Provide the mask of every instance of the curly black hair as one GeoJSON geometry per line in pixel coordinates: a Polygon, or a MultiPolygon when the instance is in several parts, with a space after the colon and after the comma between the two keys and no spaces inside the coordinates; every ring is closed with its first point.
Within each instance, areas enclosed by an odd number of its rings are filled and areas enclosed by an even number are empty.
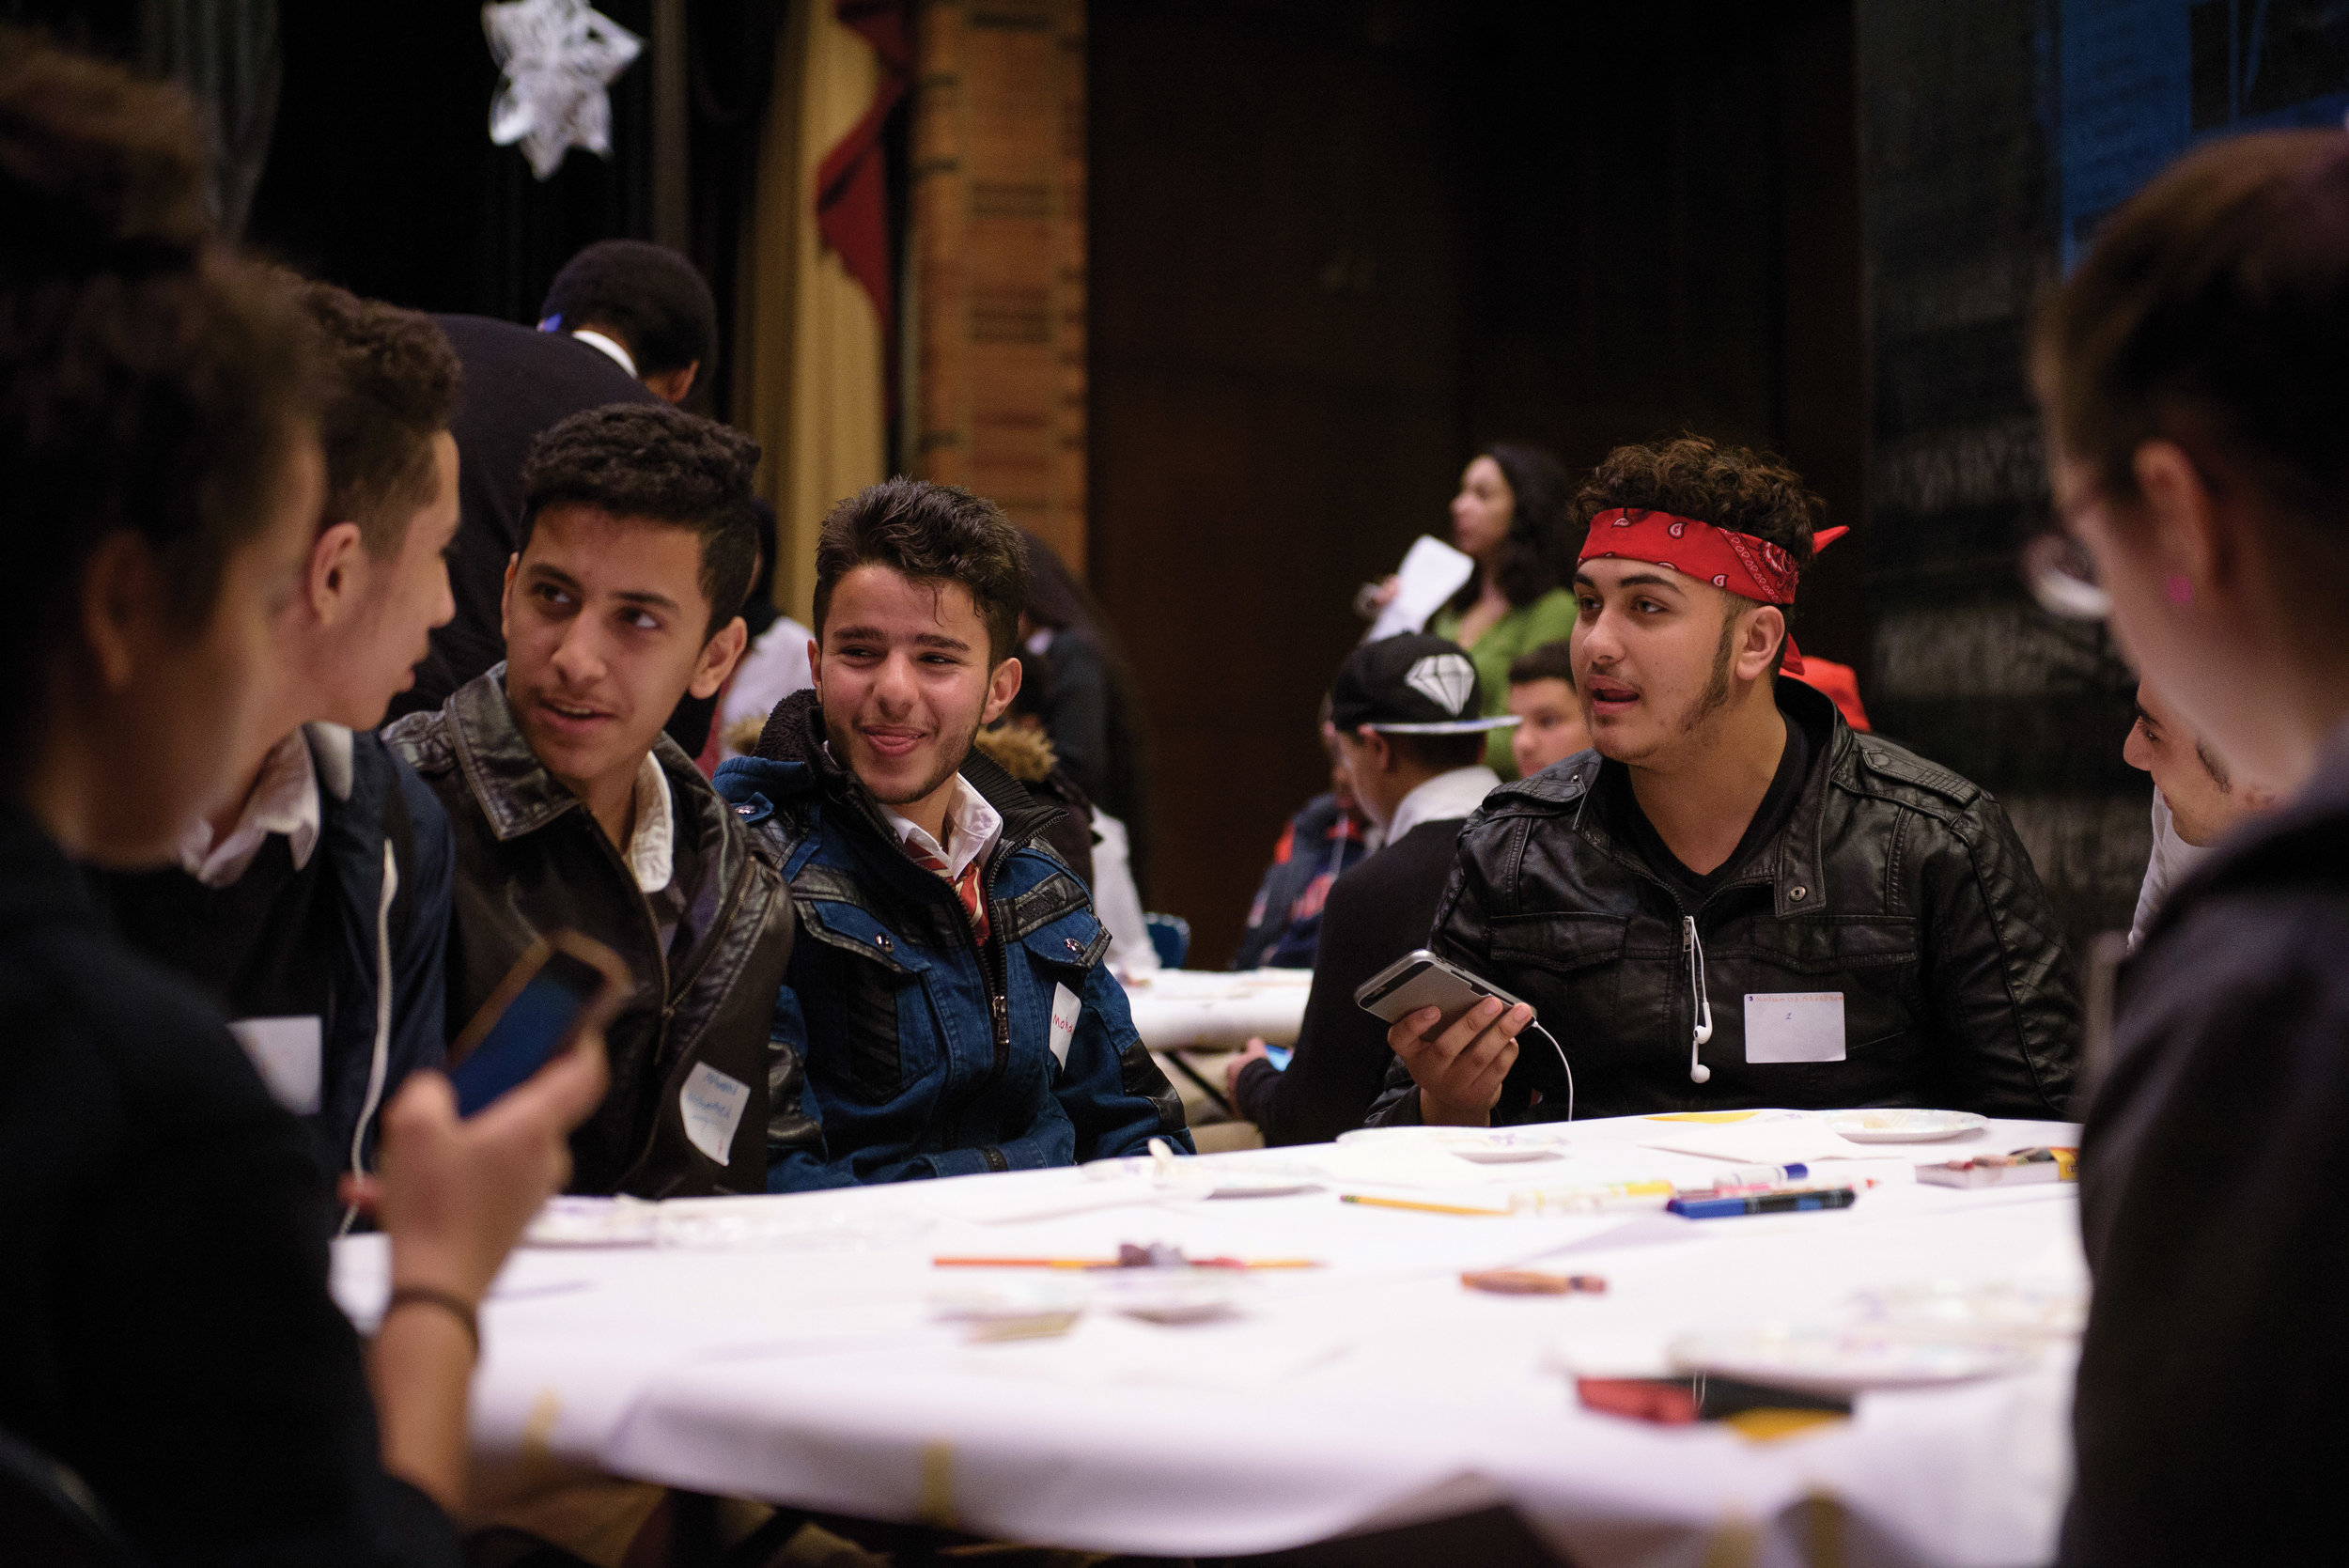
{"type": "Polygon", "coordinates": [[[327,479],[326,519],[356,522],[366,550],[380,560],[397,554],[414,514],[433,500],[437,476],[432,439],[449,427],[461,381],[460,363],[445,335],[428,315],[363,298],[333,285],[288,276],[302,304],[319,330],[319,349],[333,385],[319,416],[327,479]]]}
{"type": "Polygon", "coordinates": [[[522,466],[521,545],[526,549],[537,517],[549,506],[570,505],[595,508],[615,518],[691,529],[700,536],[700,584],[710,604],[709,635],[739,614],[751,588],[759,549],[759,528],[751,488],[762,448],[740,431],[665,404],[632,402],[583,411],[561,420],[536,437],[522,466]]]}
{"type": "Polygon", "coordinates": [[[1616,508],[1659,510],[1765,539],[1787,551],[1798,569],[1807,567],[1814,554],[1812,537],[1824,514],[1824,503],[1784,461],[1766,452],[1721,444],[1691,433],[1668,442],[1620,446],[1610,452],[1574,496],[1567,517],[1578,545],[1596,513],[1616,508]]]}
{"type": "Polygon", "coordinates": [[[853,568],[869,564],[884,565],[915,581],[957,583],[968,590],[988,632],[991,662],[1009,657],[1017,644],[1019,617],[1029,593],[1026,548],[1021,533],[994,503],[961,489],[897,476],[840,501],[823,523],[816,554],[814,629],[820,638],[834,588],[853,568]]]}
{"type": "MultiPolygon", "coordinates": [[[[1523,607],[1562,584],[1560,565],[1565,541],[1562,530],[1572,483],[1563,465],[1547,450],[1523,442],[1493,442],[1483,447],[1476,456],[1491,458],[1501,472],[1512,492],[1512,520],[1493,569],[1493,576],[1511,608],[1523,607]]],[[[1482,590],[1481,574],[1473,573],[1450,603],[1451,610],[1463,613],[1473,605],[1482,590]]]]}
{"type": "Polygon", "coordinates": [[[638,240],[606,240],[590,244],[572,256],[555,276],[540,309],[541,325],[568,333],[599,325],[614,329],[626,342],[640,377],[666,374],[698,363],[704,380],[715,370],[718,350],[716,304],[708,283],[688,257],[663,245],[638,240]]]}

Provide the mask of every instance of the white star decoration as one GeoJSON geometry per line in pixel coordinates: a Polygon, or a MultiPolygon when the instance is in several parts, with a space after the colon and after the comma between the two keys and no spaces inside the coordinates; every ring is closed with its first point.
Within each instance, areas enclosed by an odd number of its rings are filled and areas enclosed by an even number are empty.
{"type": "Polygon", "coordinates": [[[481,16],[491,52],[504,72],[490,113],[490,140],[499,147],[520,143],[538,179],[551,179],[572,146],[609,157],[611,106],[606,88],[642,53],[643,40],[580,0],[512,0],[485,6],[481,16]]]}

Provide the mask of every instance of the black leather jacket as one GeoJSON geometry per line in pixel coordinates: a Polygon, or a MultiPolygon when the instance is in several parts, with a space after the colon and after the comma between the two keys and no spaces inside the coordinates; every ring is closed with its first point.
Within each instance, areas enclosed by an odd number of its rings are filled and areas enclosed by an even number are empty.
{"type": "MultiPolygon", "coordinates": [[[[1573,1062],[1577,1117],[1757,1107],[1938,1106],[2017,1118],[2066,1117],[2081,1032],[2074,972],[2041,883],[2003,812],[1981,787],[1884,739],[1850,731],[1824,696],[1786,679],[1777,685],[1779,706],[1815,735],[1828,733],[1788,820],[1693,910],[1715,1032],[1701,1052],[1710,1081],[1691,1081],[1690,1048],[1696,1009],[1681,904],[1633,846],[1597,782],[1603,761],[1591,751],[1495,791],[1465,827],[1429,947],[1528,1001],[1573,1062]],[[1846,1061],[1749,1064],[1745,1059],[1745,998],[1750,994],[1842,992],[1846,1061]]],[[[1556,1051],[1529,1029],[1493,1115],[1496,1124],[1564,1117],[1567,1085],[1556,1051]]],[[[1371,1122],[1417,1121],[1418,1095],[1398,1061],[1371,1122]]]]}
{"type": "MultiPolygon", "coordinates": [[[[687,906],[692,945],[675,965],[661,947],[654,913],[627,862],[575,795],[542,768],[512,719],[499,665],[454,691],[441,709],[402,718],[384,734],[443,801],[456,834],[457,866],[447,972],[449,1033],[458,1032],[537,936],[568,926],[612,946],[638,979],[637,990],[606,1029],[613,1081],[603,1104],[572,1136],[573,1191],[660,1197],[765,1191],[771,1075],[796,1076],[798,1063],[770,1050],[770,1018],[791,950],[794,922],[778,866],[675,742],[660,736],[654,749],[670,785],[680,867],[694,868],[687,906]]],[[[772,1100],[796,1106],[796,1081],[772,1100]]]]}

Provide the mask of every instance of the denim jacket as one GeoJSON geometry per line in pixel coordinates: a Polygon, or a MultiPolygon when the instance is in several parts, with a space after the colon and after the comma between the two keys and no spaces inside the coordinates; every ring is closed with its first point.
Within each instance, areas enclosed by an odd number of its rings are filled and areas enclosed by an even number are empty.
{"type": "Polygon", "coordinates": [[[983,875],[991,933],[983,952],[950,885],[907,858],[869,793],[830,758],[813,693],[801,692],[777,706],[755,754],[725,763],[716,786],[754,832],[769,836],[789,882],[801,931],[773,1016],[774,1049],[800,1057],[800,1125],[774,1105],[768,1185],[774,1191],[1060,1165],[1140,1152],[1154,1136],[1190,1152],[1180,1100],[1137,1035],[1121,986],[1102,963],[1110,942],[1081,883],[1040,840],[1057,815],[976,751],[960,771],[1002,815],[1005,827],[983,875]]]}

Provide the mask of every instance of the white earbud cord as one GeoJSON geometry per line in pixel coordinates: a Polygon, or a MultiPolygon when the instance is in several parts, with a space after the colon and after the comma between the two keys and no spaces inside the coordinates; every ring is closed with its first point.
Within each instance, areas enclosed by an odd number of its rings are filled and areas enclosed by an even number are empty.
{"type": "Polygon", "coordinates": [[[1692,1005],[1695,1021],[1691,1039],[1689,1075],[1691,1081],[1701,1085],[1710,1080],[1711,1069],[1700,1060],[1700,1049],[1711,1038],[1713,1031],[1708,994],[1703,974],[1703,953],[1693,916],[1684,916],[1686,945],[1688,954],[1692,1005]]]}

